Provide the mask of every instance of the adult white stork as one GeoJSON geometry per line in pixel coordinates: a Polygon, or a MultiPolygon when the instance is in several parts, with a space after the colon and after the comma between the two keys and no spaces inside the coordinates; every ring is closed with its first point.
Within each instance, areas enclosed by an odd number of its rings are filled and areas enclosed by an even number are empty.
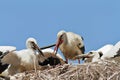
{"type": "Polygon", "coordinates": [[[63,65],[61,64],[65,64],[65,61],[64,61],[59,53],[58,52],[56,56],[53,52],[55,51],[53,49],[49,48],[45,49],[42,50],[42,51],[45,57],[45,59],[44,59],[39,55],[38,54],[39,61],[39,65],[44,66],[49,64],[50,66],[54,66],[59,64],[63,65]]]}
{"type": "Polygon", "coordinates": [[[36,40],[33,38],[28,38],[26,41],[26,45],[27,49],[25,49],[18,51],[11,52],[9,53],[5,56],[4,57],[2,60],[2,62],[12,65],[8,68],[7,72],[8,70],[8,74],[12,75],[16,73],[25,71],[30,70],[36,69],[37,68],[39,64],[38,65],[38,60],[36,55],[36,51],[38,51],[43,57],[44,55],[41,51],[37,44],[36,40]]]}
{"type": "MultiPolygon", "coordinates": [[[[75,60],[75,58],[74,57],[81,54],[84,54],[85,50],[84,43],[83,42],[83,38],[77,34],[76,34],[72,32],[67,32],[63,30],[59,32],[58,31],[57,37],[57,41],[56,46],[54,50],[56,53],[58,49],[58,47],[59,47],[64,56],[66,60],[66,63],[68,63],[68,59],[75,60]]],[[[79,64],[80,62],[80,60],[78,59],[79,64]]]]}

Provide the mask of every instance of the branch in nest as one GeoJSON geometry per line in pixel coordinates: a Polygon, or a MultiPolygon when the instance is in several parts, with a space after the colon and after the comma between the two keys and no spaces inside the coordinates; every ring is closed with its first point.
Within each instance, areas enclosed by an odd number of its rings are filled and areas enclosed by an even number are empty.
{"type": "Polygon", "coordinates": [[[86,74],[90,73],[89,72],[90,66],[89,64],[86,68],[86,74]]]}
{"type": "Polygon", "coordinates": [[[89,58],[93,57],[87,54],[80,54],[82,55],[78,55],[73,58],[75,59],[79,59],[85,58],[89,58]]]}
{"type": "Polygon", "coordinates": [[[107,79],[110,80],[114,77],[114,76],[119,74],[120,72],[116,72],[107,79]]]}
{"type": "MultiPolygon", "coordinates": [[[[105,76],[103,75],[104,74],[99,71],[98,70],[95,66],[94,70],[98,73],[99,73],[100,77],[101,76],[103,80],[106,80],[105,76]]],[[[105,66],[105,68],[106,68],[106,67],[105,66]]]]}

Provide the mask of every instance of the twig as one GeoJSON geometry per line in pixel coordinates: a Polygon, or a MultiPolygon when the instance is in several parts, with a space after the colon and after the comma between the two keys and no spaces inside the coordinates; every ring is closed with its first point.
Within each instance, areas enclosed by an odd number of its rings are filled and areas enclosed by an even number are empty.
{"type": "Polygon", "coordinates": [[[74,59],[78,59],[85,58],[90,58],[91,56],[87,54],[80,54],[82,55],[78,55],[74,57],[74,59]]]}
{"type": "Polygon", "coordinates": [[[103,74],[101,73],[95,68],[95,71],[100,74],[100,76],[104,79],[102,80],[106,80],[103,74]]]}
{"type": "Polygon", "coordinates": [[[117,75],[116,80],[119,80],[119,76],[118,77],[117,75]]]}
{"type": "Polygon", "coordinates": [[[120,70],[119,72],[116,72],[111,76],[106,80],[111,80],[114,76],[120,73],[120,70]]]}
{"type": "Polygon", "coordinates": [[[77,69],[79,68],[76,66],[76,72],[77,80],[78,80],[79,76],[79,73],[77,69]]]}
{"type": "Polygon", "coordinates": [[[88,74],[90,65],[88,65],[86,70],[86,74],[88,74]]]}
{"type": "Polygon", "coordinates": [[[103,71],[107,70],[108,69],[108,65],[107,67],[106,65],[103,71]]]}

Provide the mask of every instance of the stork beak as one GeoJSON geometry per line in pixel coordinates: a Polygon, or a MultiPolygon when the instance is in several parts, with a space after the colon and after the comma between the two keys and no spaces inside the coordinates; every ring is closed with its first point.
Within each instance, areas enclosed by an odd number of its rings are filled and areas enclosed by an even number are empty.
{"type": "Polygon", "coordinates": [[[33,48],[39,52],[43,57],[44,55],[40,48],[39,48],[37,44],[33,43],[33,48]]]}
{"type": "Polygon", "coordinates": [[[57,54],[58,49],[60,45],[60,43],[61,45],[63,41],[60,39],[58,39],[54,49],[54,53],[57,54]]]}

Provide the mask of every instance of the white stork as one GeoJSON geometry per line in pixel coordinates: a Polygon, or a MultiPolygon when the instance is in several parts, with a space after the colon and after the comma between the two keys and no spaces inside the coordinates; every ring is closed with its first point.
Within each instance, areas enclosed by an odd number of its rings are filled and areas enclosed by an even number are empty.
{"type": "MultiPolygon", "coordinates": [[[[110,52],[113,47],[114,49],[114,46],[110,44],[108,44],[104,46],[99,49],[94,51],[94,50],[87,53],[90,58],[86,58],[85,61],[86,62],[96,62],[100,60],[100,59],[104,60],[104,56],[105,57],[109,56],[110,59],[112,56],[110,58],[111,53],[110,55],[109,50],[110,52]]],[[[113,56],[113,53],[112,54],[113,56]]]]}
{"type": "Polygon", "coordinates": [[[118,42],[112,47],[111,48],[110,50],[101,57],[101,59],[105,59],[114,58],[120,56],[120,41],[118,42]]]}
{"type": "MultiPolygon", "coordinates": [[[[54,50],[56,53],[58,49],[58,47],[59,47],[64,56],[66,60],[66,63],[68,63],[68,59],[75,60],[75,58],[74,57],[81,54],[84,54],[85,50],[84,43],[83,42],[83,38],[77,34],[76,34],[72,32],[67,32],[63,30],[59,32],[58,31],[57,37],[57,41],[56,46],[54,50]]],[[[80,60],[78,59],[79,64],[80,62],[80,60]]]]}
{"type": "Polygon", "coordinates": [[[38,60],[36,55],[36,51],[38,51],[43,57],[44,55],[41,51],[37,44],[36,40],[33,38],[28,38],[26,41],[26,45],[27,49],[25,49],[18,51],[14,51],[9,53],[5,56],[4,57],[2,60],[2,62],[12,65],[8,68],[8,71],[7,69],[8,74],[12,75],[16,73],[25,71],[32,70],[37,68],[39,64],[38,65],[38,60]]]}

